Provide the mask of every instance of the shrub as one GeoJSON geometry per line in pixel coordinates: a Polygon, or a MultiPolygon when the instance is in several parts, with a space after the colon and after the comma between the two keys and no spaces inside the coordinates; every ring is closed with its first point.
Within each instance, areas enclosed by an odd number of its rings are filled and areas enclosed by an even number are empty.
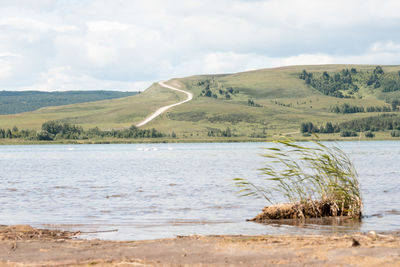
{"type": "Polygon", "coordinates": [[[375,136],[375,134],[371,131],[369,131],[365,133],[365,137],[370,138],[374,138],[375,136]]]}
{"type": "Polygon", "coordinates": [[[396,130],[398,131],[391,131],[391,136],[394,137],[400,137],[400,131],[396,130]]]}
{"type": "Polygon", "coordinates": [[[42,132],[38,132],[37,135],[37,139],[43,141],[49,141],[53,140],[53,138],[52,134],[46,131],[40,131],[42,132]]]}
{"type": "Polygon", "coordinates": [[[342,132],[341,130],[340,136],[343,137],[354,137],[359,135],[354,131],[347,130],[343,130],[342,132]]]}

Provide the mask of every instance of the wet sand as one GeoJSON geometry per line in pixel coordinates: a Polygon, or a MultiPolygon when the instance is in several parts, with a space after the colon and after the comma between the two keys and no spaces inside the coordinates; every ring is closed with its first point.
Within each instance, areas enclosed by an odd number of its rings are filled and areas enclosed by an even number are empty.
{"type": "Polygon", "coordinates": [[[78,233],[35,229],[29,226],[0,226],[0,266],[119,266],[400,266],[400,236],[396,233],[388,235],[372,234],[330,235],[276,235],[254,236],[189,236],[157,240],[124,242],[95,240],[82,240],[74,238],[78,233]]]}

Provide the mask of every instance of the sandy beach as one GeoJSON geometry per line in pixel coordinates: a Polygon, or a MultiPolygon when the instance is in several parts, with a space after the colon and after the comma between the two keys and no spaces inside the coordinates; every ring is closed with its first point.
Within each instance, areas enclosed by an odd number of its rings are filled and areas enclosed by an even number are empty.
{"type": "Polygon", "coordinates": [[[0,266],[131,266],[396,266],[400,266],[400,238],[398,233],[382,234],[322,235],[275,235],[253,236],[185,236],[168,239],[123,242],[98,240],[85,240],[79,239],[79,233],[37,229],[24,225],[19,226],[0,226],[0,266]]]}

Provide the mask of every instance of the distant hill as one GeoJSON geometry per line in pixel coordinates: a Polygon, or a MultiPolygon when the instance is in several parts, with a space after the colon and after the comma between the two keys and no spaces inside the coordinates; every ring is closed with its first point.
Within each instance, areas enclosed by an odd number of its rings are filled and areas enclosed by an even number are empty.
{"type": "Polygon", "coordinates": [[[120,98],[137,94],[138,92],[98,91],[76,91],[54,92],[32,91],[0,91],[0,114],[14,114],[24,112],[33,111],[43,107],[64,105],[87,102],[90,102],[108,99],[120,98]]]}
{"type": "Polygon", "coordinates": [[[338,123],[368,117],[376,116],[382,113],[399,113],[398,106],[393,108],[393,101],[400,100],[400,66],[352,65],[311,65],[309,66],[292,66],[257,70],[232,74],[214,75],[203,75],[174,79],[173,82],[181,84],[181,88],[190,91],[194,94],[193,101],[178,106],[148,125],[162,131],[173,129],[178,135],[208,137],[224,135],[228,127],[232,135],[244,137],[263,137],[267,135],[271,135],[298,132],[302,122],[312,122],[319,127],[327,122],[338,123]]]}
{"type": "MultiPolygon", "coordinates": [[[[262,138],[269,136],[299,132],[302,123],[312,122],[316,128],[330,122],[334,125],[370,117],[376,117],[384,113],[400,115],[399,107],[400,101],[400,66],[354,65],[311,65],[309,66],[293,66],[265,69],[229,74],[201,75],[172,79],[166,83],[193,93],[193,101],[174,107],[144,126],[144,128],[155,128],[164,133],[175,133],[179,138],[196,139],[202,140],[215,137],[231,135],[240,138],[262,138]]],[[[138,123],[160,107],[174,103],[186,98],[185,94],[160,87],[155,83],[142,93],[137,95],[123,98],[57,107],[47,107],[28,113],[9,115],[0,115],[0,128],[13,127],[39,129],[42,123],[49,120],[57,120],[79,125],[86,129],[97,126],[102,129],[121,128],[138,123]]]]}

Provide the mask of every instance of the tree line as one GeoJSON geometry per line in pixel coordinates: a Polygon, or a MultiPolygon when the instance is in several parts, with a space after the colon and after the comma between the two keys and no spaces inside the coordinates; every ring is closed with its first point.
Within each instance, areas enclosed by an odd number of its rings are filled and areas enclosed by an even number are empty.
{"type": "Polygon", "coordinates": [[[0,114],[12,114],[36,110],[43,107],[50,106],[55,106],[95,101],[118,98],[134,95],[140,92],[130,92],[108,91],[97,91],[77,91],[55,92],[27,91],[0,91],[0,114]]]}
{"type": "Polygon", "coordinates": [[[213,129],[208,131],[208,136],[211,137],[232,137],[233,135],[231,130],[228,126],[226,129],[227,130],[222,130],[222,131],[218,129],[213,129]]]}
{"type": "Polygon", "coordinates": [[[0,138],[7,138],[11,139],[16,138],[28,140],[42,140],[49,141],[66,139],[69,140],[81,140],[93,138],[116,138],[127,139],[150,138],[158,138],[166,136],[166,135],[154,129],[140,129],[133,125],[131,127],[124,129],[120,129],[102,130],[97,127],[85,130],[80,126],[75,125],[58,121],[50,121],[43,123],[40,131],[30,129],[28,130],[20,130],[16,127],[9,129],[0,128],[0,138]]]}
{"type": "Polygon", "coordinates": [[[400,116],[392,114],[383,114],[378,116],[356,119],[350,121],[339,123],[333,124],[332,122],[328,122],[324,125],[318,126],[310,122],[305,122],[301,123],[300,129],[301,133],[305,134],[318,133],[340,133],[342,137],[353,136],[357,136],[357,133],[363,132],[367,132],[385,131],[387,130],[395,132],[391,135],[398,133],[395,131],[400,131],[400,116]]]}
{"type": "Polygon", "coordinates": [[[396,111],[397,109],[397,104],[394,108],[389,106],[371,106],[364,108],[363,106],[359,106],[353,105],[346,103],[344,103],[340,105],[331,106],[330,109],[331,112],[345,114],[350,113],[354,113],[375,112],[387,112],[396,111]]]}

